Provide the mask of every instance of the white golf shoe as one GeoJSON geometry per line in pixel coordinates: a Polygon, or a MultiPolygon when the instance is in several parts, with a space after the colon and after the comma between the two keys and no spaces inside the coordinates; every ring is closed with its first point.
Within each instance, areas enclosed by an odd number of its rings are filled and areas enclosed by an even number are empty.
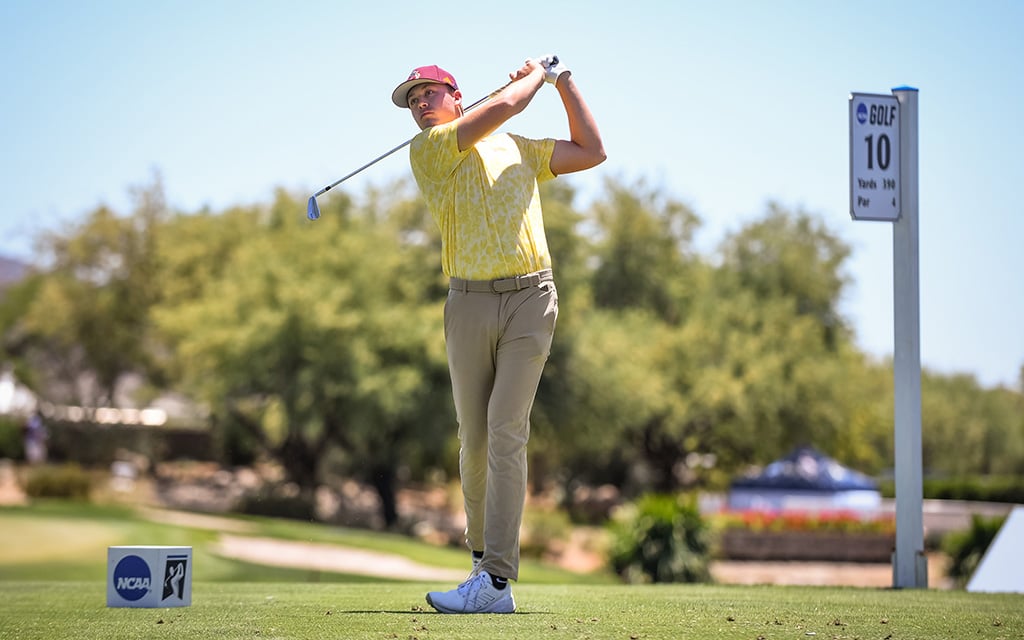
{"type": "Polygon", "coordinates": [[[516,608],[510,583],[502,590],[493,586],[491,577],[487,571],[482,570],[473,574],[464,582],[452,590],[444,592],[429,592],[426,597],[426,601],[439,612],[452,614],[473,613],[514,613],[516,608]]]}

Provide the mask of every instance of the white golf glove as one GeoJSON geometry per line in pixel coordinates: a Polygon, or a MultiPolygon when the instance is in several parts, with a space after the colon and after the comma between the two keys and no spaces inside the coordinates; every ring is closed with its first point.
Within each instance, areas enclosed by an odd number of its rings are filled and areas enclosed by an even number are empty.
{"type": "Polygon", "coordinates": [[[545,81],[554,85],[562,74],[571,74],[571,70],[562,62],[559,60],[558,56],[551,54],[539,57],[539,62],[545,70],[545,81]]]}

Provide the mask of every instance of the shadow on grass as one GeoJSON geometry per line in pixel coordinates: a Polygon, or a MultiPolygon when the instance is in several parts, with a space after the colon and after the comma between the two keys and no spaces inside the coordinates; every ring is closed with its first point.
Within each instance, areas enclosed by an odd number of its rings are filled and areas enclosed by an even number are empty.
{"type": "Polygon", "coordinates": [[[377,615],[381,614],[404,615],[457,616],[477,616],[492,615],[501,616],[512,615],[516,616],[525,615],[550,615],[552,612],[542,611],[524,611],[518,610],[511,614],[485,613],[455,614],[448,614],[426,609],[402,610],[382,610],[347,610],[333,611],[331,615],[344,615],[348,614],[357,615],[377,615]]]}

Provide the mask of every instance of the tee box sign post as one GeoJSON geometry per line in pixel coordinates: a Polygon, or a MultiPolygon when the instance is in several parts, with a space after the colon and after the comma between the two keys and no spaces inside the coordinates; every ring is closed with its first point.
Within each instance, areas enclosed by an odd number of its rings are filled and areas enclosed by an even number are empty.
{"type": "Polygon", "coordinates": [[[851,216],[856,220],[896,221],[900,216],[900,124],[898,100],[896,96],[854,93],[850,97],[849,109],[850,145],[850,202],[851,216]]]}
{"type": "Polygon", "coordinates": [[[894,438],[896,518],[896,537],[893,558],[893,587],[927,588],[927,560],[924,552],[921,417],[921,384],[918,217],[918,90],[911,87],[898,87],[889,95],[851,93],[849,101],[850,163],[850,211],[854,220],[891,221],[893,231],[894,369],[894,438]]]}

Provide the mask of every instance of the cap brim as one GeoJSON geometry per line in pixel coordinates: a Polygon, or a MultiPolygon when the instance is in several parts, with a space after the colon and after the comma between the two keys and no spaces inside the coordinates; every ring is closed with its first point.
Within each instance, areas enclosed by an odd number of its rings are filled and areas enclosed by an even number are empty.
{"type": "Polygon", "coordinates": [[[409,108],[408,99],[408,92],[415,86],[422,84],[446,84],[432,79],[424,78],[416,78],[402,83],[393,91],[392,100],[395,105],[401,108],[409,108]]]}

